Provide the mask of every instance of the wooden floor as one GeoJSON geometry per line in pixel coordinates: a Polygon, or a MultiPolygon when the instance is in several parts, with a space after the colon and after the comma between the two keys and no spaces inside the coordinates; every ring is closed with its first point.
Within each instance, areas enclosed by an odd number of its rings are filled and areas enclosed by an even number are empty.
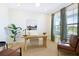
{"type": "MultiPolygon", "coordinates": [[[[28,46],[28,50],[25,51],[24,48],[22,52],[24,53],[21,55],[26,56],[58,56],[57,43],[53,42],[49,40],[47,40],[47,48],[42,47],[40,46],[41,47],[33,46],[28,46]]],[[[60,52],[59,55],[62,56],[68,56],[70,55],[60,52]]]]}
{"type": "Polygon", "coordinates": [[[28,50],[26,52],[25,51],[23,55],[26,56],[57,56],[57,53],[56,44],[48,40],[47,43],[47,45],[48,43],[47,48],[41,47],[33,47],[35,46],[31,47],[33,46],[29,47],[28,46],[28,50]]]}

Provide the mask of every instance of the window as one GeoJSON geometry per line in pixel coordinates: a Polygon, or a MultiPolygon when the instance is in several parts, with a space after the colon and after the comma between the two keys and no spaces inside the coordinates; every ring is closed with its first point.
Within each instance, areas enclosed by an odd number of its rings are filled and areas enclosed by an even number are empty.
{"type": "Polygon", "coordinates": [[[55,14],[54,19],[54,30],[55,40],[57,43],[59,38],[60,40],[60,12],[59,12],[55,14]]]}
{"type": "Polygon", "coordinates": [[[74,4],[72,5],[68,7],[67,6],[66,13],[67,25],[67,38],[69,38],[71,34],[77,35],[77,22],[78,18],[77,20],[78,15],[77,17],[78,10],[77,12],[78,8],[77,10],[77,4],[74,4]]]}

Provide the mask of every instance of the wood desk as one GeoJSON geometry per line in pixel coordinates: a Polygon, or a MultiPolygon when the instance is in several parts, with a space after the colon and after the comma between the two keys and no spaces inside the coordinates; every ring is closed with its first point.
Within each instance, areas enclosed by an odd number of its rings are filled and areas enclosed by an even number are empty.
{"type": "Polygon", "coordinates": [[[40,36],[36,35],[32,35],[28,36],[29,35],[23,35],[23,37],[25,40],[25,50],[26,48],[26,41],[29,39],[34,39],[39,38],[43,38],[43,47],[45,47],[46,49],[47,45],[47,36],[45,35],[40,36]]]}

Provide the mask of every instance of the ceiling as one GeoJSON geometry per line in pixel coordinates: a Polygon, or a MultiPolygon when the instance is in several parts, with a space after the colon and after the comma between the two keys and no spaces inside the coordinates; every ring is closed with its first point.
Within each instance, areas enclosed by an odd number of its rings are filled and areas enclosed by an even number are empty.
{"type": "Polygon", "coordinates": [[[14,9],[21,10],[32,13],[42,13],[46,14],[53,13],[57,11],[66,6],[70,5],[70,3],[42,3],[38,4],[32,3],[17,3],[19,4],[13,3],[9,3],[8,6],[9,8],[14,9]]]}

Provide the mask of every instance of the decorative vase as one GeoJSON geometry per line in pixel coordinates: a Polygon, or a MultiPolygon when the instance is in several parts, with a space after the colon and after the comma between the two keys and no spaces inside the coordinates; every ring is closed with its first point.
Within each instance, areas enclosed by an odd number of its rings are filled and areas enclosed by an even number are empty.
{"type": "Polygon", "coordinates": [[[46,35],[45,31],[43,34],[44,35],[46,35]]]}

